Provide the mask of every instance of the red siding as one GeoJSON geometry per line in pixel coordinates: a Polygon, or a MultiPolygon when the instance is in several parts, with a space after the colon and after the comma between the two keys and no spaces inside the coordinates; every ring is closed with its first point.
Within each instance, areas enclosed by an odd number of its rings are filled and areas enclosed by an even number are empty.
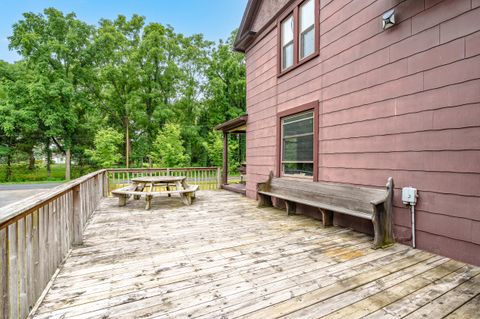
{"type": "MultiPolygon", "coordinates": [[[[256,183],[265,180],[269,172],[275,168],[277,143],[275,118],[277,113],[316,100],[320,100],[319,180],[371,186],[384,186],[388,177],[393,175],[396,186],[394,202],[396,236],[399,241],[407,242],[411,239],[409,214],[399,199],[401,187],[411,185],[419,189],[420,195],[417,211],[417,244],[419,248],[480,265],[480,1],[476,0],[352,0],[320,0],[320,56],[277,78],[277,31],[274,25],[267,29],[247,52],[247,101],[249,120],[247,128],[248,196],[254,198],[256,183]],[[396,8],[399,23],[388,31],[382,31],[380,16],[392,7],[396,8]]],[[[370,232],[370,225],[351,218],[340,218],[336,222],[370,232]]]]}

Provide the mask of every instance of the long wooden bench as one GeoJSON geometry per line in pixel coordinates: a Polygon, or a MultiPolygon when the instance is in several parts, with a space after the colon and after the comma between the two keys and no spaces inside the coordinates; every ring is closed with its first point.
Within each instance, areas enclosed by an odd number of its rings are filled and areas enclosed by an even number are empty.
{"type": "Polygon", "coordinates": [[[385,189],[378,189],[333,183],[314,182],[282,177],[283,178],[274,178],[272,172],[267,182],[257,184],[257,191],[259,202],[259,207],[272,206],[272,197],[278,198],[284,200],[288,215],[296,212],[296,204],[302,204],[318,208],[322,215],[322,222],[325,227],[333,224],[333,213],[339,213],[353,216],[372,221],[374,229],[374,239],[373,248],[387,247],[394,242],[392,220],[393,178],[389,178],[385,189]]]}
{"type": "Polygon", "coordinates": [[[141,198],[141,197],[145,197],[146,201],[146,208],[147,210],[151,208],[151,202],[154,197],[159,197],[165,195],[169,196],[173,194],[178,194],[185,205],[191,205],[192,201],[195,197],[195,193],[198,189],[199,185],[188,185],[186,189],[181,189],[165,191],[154,191],[144,192],[143,187],[138,185],[132,184],[116,190],[111,191],[113,196],[118,197],[119,201],[119,206],[125,206],[129,197],[133,196],[137,200],[141,198]]]}

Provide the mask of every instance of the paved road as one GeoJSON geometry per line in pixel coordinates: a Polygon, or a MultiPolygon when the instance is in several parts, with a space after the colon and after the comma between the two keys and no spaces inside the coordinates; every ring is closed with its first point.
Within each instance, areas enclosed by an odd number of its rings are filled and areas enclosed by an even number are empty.
{"type": "Polygon", "coordinates": [[[45,184],[18,184],[0,185],[0,207],[2,207],[12,203],[34,195],[45,192],[54,187],[60,185],[60,183],[47,183],[45,184]]]}

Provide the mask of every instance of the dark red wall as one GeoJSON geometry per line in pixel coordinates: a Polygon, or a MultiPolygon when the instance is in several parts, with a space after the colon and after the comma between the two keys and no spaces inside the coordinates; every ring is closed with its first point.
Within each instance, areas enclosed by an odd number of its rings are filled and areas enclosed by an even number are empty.
{"type": "MultiPolygon", "coordinates": [[[[281,77],[277,77],[277,32],[275,23],[271,23],[247,51],[247,100],[249,119],[247,128],[248,196],[254,198],[256,182],[265,180],[270,170],[274,170],[276,159],[276,113],[316,100],[320,100],[319,180],[383,187],[390,175],[395,179],[395,229],[397,240],[408,243],[410,239],[410,213],[400,202],[400,189],[410,185],[419,189],[420,196],[417,208],[417,247],[479,265],[480,264],[480,0],[320,0],[320,56],[281,77]],[[380,15],[394,7],[397,13],[397,25],[386,31],[382,31],[380,15]]],[[[343,218],[336,221],[345,225],[360,225],[358,229],[369,231],[371,226],[360,221],[343,218]]]]}

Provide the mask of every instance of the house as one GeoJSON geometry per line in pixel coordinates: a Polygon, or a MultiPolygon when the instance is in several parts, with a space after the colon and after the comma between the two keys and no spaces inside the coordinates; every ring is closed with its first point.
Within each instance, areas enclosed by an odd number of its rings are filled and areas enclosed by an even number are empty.
{"type": "MultiPolygon", "coordinates": [[[[272,170],[276,176],[289,176],[313,181],[334,182],[383,188],[388,177],[392,176],[395,182],[394,205],[394,231],[397,242],[410,243],[412,238],[410,210],[401,201],[401,187],[412,186],[418,189],[419,195],[416,211],[416,243],[418,248],[475,264],[480,265],[480,0],[249,0],[235,41],[235,50],[245,52],[247,69],[247,172],[246,195],[255,199],[257,183],[265,181],[272,170]]],[[[372,232],[371,224],[358,219],[334,215],[337,224],[365,232],[372,232]]],[[[315,217],[319,213],[308,207],[302,207],[303,212],[315,217]]]]}

